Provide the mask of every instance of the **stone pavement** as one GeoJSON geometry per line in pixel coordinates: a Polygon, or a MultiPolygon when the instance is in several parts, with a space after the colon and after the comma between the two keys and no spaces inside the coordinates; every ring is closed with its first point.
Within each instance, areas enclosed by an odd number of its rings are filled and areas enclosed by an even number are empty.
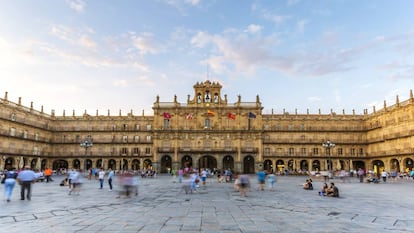
{"type": "Polygon", "coordinates": [[[55,181],[50,183],[35,183],[31,201],[20,201],[20,186],[16,186],[11,203],[6,202],[3,195],[4,185],[0,186],[0,195],[3,199],[0,203],[0,232],[48,232],[59,233],[74,232],[87,233],[97,232],[154,233],[195,232],[214,233],[218,232],[233,233],[286,232],[394,232],[414,232],[414,181],[406,180],[393,183],[367,184],[358,182],[355,177],[348,183],[343,183],[339,180],[333,180],[340,189],[340,198],[320,197],[317,190],[322,186],[322,181],[314,181],[315,190],[309,191],[303,190],[301,185],[307,177],[277,177],[276,191],[257,191],[256,177],[252,176],[252,188],[246,197],[242,197],[234,191],[231,183],[217,183],[215,179],[209,179],[206,189],[200,187],[197,193],[186,195],[172,177],[164,175],[156,178],[140,179],[139,196],[116,198],[118,191],[108,192],[107,182],[101,191],[97,180],[86,180],[79,195],[68,195],[68,188],[57,185],[64,177],[54,177],[55,181]]]}

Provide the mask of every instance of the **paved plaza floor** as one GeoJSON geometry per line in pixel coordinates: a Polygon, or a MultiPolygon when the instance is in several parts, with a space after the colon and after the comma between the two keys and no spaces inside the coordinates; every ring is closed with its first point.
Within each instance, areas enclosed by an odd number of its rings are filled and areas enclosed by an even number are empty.
{"type": "MultiPolygon", "coordinates": [[[[58,186],[63,177],[54,177],[55,182],[34,184],[32,201],[20,200],[20,187],[16,185],[11,202],[5,202],[3,195],[0,205],[0,232],[51,232],[56,233],[77,232],[81,233],[106,232],[172,233],[176,232],[235,233],[284,232],[351,232],[355,233],[386,232],[414,232],[414,180],[405,180],[376,184],[359,183],[355,177],[348,182],[332,179],[339,187],[341,198],[324,197],[317,195],[323,181],[314,180],[315,191],[303,190],[301,185],[308,177],[277,177],[276,191],[262,191],[256,190],[257,184],[256,177],[252,176],[252,187],[246,197],[240,197],[239,193],[234,191],[232,183],[219,183],[211,177],[205,188],[200,187],[196,193],[186,195],[182,190],[181,185],[170,176],[162,175],[155,178],[140,179],[139,192],[138,196],[116,198],[120,189],[116,184],[113,192],[109,192],[106,180],[104,189],[99,189],[98,180],[86,180],[79,195],[68,195],[68,188],[58,186]]],[[[4,186],[0,186],[0,194],[3,194],[4,186]]]]}

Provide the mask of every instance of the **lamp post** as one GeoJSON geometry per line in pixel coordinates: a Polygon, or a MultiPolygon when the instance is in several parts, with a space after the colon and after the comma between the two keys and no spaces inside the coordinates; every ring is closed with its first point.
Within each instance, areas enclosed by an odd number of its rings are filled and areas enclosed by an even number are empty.
{"type": "Polygon", "coordinates": [[[80,146],[85,148],[85,155],[84,168],[84,172],[86,172],[87,168],[87,162],[86,164],[87,158],[87,150],[88,148],[93,146],[93,145],[92,141],[90,137],[87,137],[81,144],[80,142],[80,146]]]}
{"type": "Polygon", "coordinates": [[[332,174],[332,170],[331,153],[331,148],[335,147],[335,144],[333,143],[329,140],[325,142],[321,145],[325,148],[326,148],[328,155],[328,166],[329,176],[333,175],[332,174]]]}

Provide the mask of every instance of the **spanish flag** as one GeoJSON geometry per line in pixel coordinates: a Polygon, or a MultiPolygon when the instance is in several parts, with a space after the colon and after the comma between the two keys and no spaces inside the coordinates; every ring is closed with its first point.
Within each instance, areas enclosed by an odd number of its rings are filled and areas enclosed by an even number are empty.
{"type": "Polygon", "coordinates": [[[211,111],[212,110],[207,110],[207,115],[210,116],[215,116],[215,112],[211,111]]]}
{"type": "Polygon", "coordinates": [[[228,114],[228,118],[234,120],[235,120],[236,116],[236,115],[230,112],[228,114]]]}

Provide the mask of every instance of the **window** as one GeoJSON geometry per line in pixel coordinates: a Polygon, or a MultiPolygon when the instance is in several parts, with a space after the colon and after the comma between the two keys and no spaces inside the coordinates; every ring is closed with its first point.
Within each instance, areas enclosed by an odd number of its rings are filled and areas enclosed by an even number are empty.
{"type": "Polygon", "coordinates": [[[343,153],[343,149],[342,148],[338,148],[337,151],[338,155],[342,155],[343,153]]]}
{"type": "Polygon", "coordinates": [[[314,155],[318,155],[319,153],[319,148],[313,148],[313,153],[314,155]]]}
{"type": "Polygon", "coordinates": [[[211,124],[210,119],[206,118],[208,119],[205,119],[205,123],[204,128],[211,128],[211,124]]]}
{"type": "Polygon", "coordinates": [[[137,143],[139,142],[139,136],[135,135],[137,136],[134,136],[134,142],[137,143]]]}
{"type": "Polygon", "coordinates": [[[140,154],[140,150],[137,146],[136,148],[133,148],[133,151],[134,155],[139,155],[140,154]]]}
{"type": "Polygon", "coordinates": [[[123,143],[127,143],[128,141],[128,136],[124,135],[122,138],[123,143]]]}
{"type": "Polygon", "coordinates": [[[294,155],[294,148],[289,148],[288,153],[290,155],[294,155]]]}
{"type": "Polygon", "coordinates": [[[23,134],[23,138],[27,139],[28,137],[28,131],[26,130],[24,130],[23,134]]]}
{"type": "Polygon", "coordinates": [[[351,155],[355,155],[355,148],[351,148],[351,155]]]}
{"type": "Polygon", "coordinates": [[[151,136],[149,134],[147,137],[146,135],[146,140],[147,142],[151,142],[151,136]]]}
{"type": "Polygon", "coordinates": [[[151,129],[151,125],[147,125],[146,128],[149,132],[151,129]]]}
{"type": "Polygon", "coordinates": [[[121,149],[121,154],[125,155],[128,154],[128,148],[124,147],[122,148],[121,149]]]}
{"type": "Polygon", "coordinates": [[[116,129],[116,125],[112,125],[112,131],[115,131],[116,129]]]}
{"type": "Polygon", "coordinates": [[[16,114],[14,113],[13,112],[10,116],[10,120],[12,121],[16,121],[16,114]]]}
{"type": "Polygon", "coordinates": [[[127,124],[123,124],[123,130],[126,131],[127,131],[128,127],[128,125],[127,124]]]}
{"type": "Polygon", "coordinates": [[[168,119],[164,119],[164,129],[169,129],[170,127],[170,120],[168,119]]]}
{"type": "Polygon", "coordinates": [[[138,124],[135,125],[135,130],[140,130],[140,125],[138,124]]]}
{"type": "Polygon", "coordinates": [[[301,148],[301,153],[302,155],[306,155],[306,148],[301,148]]]}
{"type": "Polygon", "coordinates": [[[39,150],[37,146],[34,146],[33,151],[33,155],[39,155],[39,150]]]}
{"type": "Polygon", "coordinates": [[[10,136],[15,136],[16,134],[16,129],[14,128],[10,128],[10,136]]]}
{"type": "Polygon", "coordinates": [[[269,156],[270,154],[270,148],[265,148],[265,152],[264,150],[265,154],[265,155],[269,156]]]}
{"type": "Polygon", "coordinates": [[[145,153],[148,155],[149,154],[151,154],[151,148],[150,147],[146,147],[145,149],[145,153]]]}
{"type": "Polygon", "coordinates": [[[115,142],[116,138],[116,136],[114,134],[112,137],[112,142],[115,142]]]}
{"type": "Polygon", "coordinates": [[[364,154],[364,150],[365,149],[361,148],[359,150],[359,155],[363,155],[364,154]]]}

